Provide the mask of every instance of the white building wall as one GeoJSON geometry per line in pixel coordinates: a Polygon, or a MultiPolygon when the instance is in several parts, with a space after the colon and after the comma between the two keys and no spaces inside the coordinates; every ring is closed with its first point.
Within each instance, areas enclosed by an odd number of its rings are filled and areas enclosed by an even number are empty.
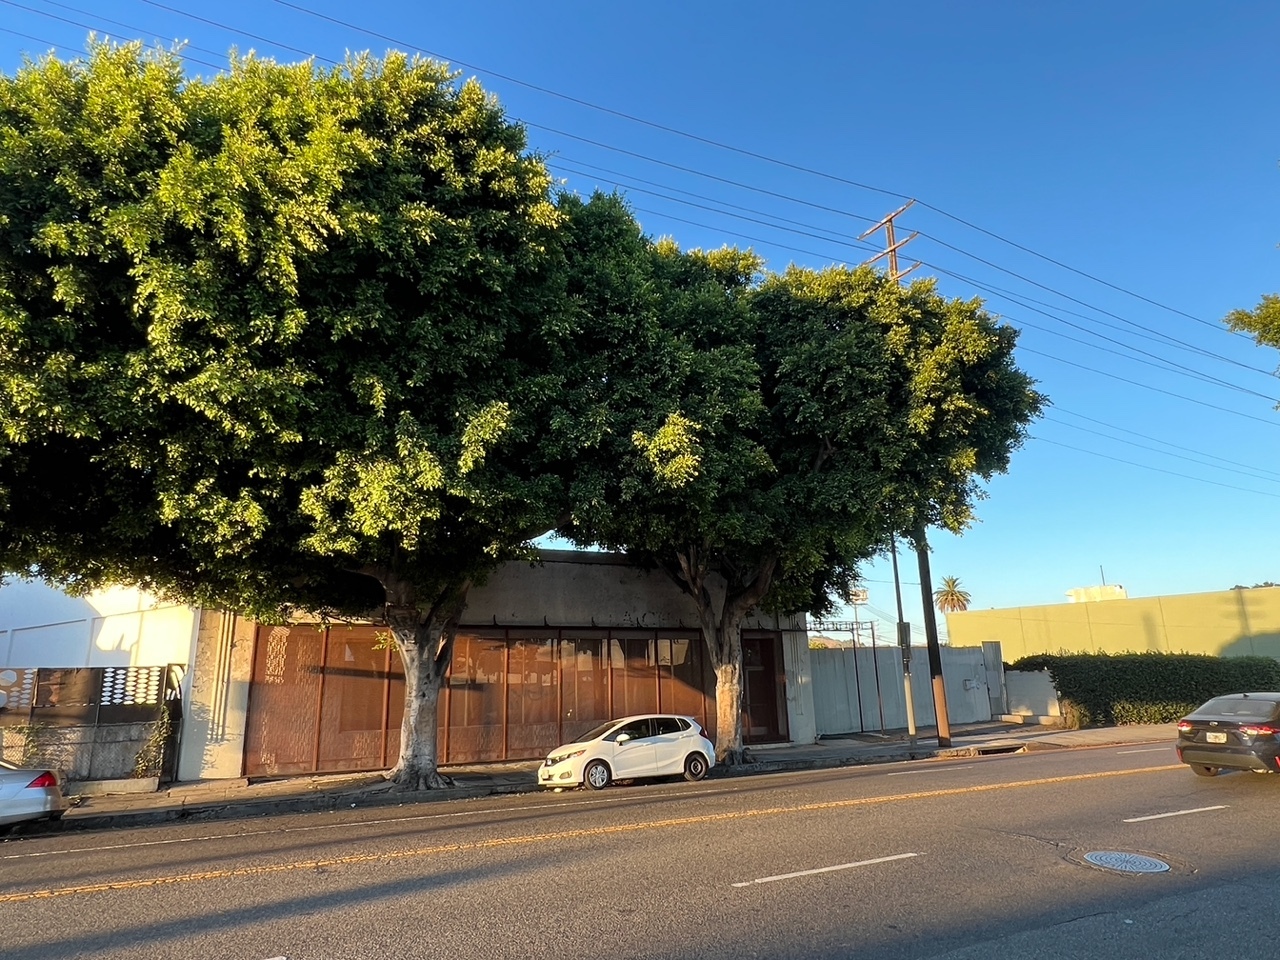
{"type": "Polygon", "coordinates": [[[11,577],[0,588],[0,666],[17,668],[187,665],[198,613],[190,607],[164,603],[135,588],[114,586],[80,597],[71,596],[42,581],[29,581],[11,577]]]}

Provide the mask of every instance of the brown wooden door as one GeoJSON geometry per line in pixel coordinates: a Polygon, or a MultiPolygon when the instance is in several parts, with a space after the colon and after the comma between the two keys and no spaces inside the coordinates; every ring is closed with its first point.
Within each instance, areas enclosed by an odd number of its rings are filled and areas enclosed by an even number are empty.
{"type": "Polygon", "coordinates": [[[785,708],[785,675],[782,668],[781,636],[774,634],[743,636],[744,675],[744,741],[756,743],[786,741],[788,737],[785,708]]]}

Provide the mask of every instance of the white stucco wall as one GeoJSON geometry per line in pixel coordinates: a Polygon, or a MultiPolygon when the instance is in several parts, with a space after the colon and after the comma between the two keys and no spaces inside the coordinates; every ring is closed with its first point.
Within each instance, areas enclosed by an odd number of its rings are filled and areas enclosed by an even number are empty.
{"type": "Polygon", "coordinates": [[[0,588],[0,666],[24,668],[49,667],[150,666],[188,664],[197,618],[196,611],[189,607],[163,603],[136,588],[113,587],[75,598],[41,581],[31,581],[10,577],[0,588]]]}

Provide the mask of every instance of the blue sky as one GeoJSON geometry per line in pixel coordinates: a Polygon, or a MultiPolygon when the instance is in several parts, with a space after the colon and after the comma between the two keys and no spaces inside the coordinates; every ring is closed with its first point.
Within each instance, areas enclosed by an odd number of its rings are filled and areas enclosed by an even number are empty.
{"type": "MultiPolygon", "coordinates": [[[[208,73],[232,45],[293,61],[301,50],[335,60],[349,50],[415,49],[445,58],[495,92],[571,189],[623,189],[648,232],[691,246],[751,245],[775,268],[865,260],[871,252],[854,238],[909,197],[919,200],[899,224],[923,233],[904,253],[949,296],[983,296],[990,309],[1023,330],[1019,360],[1054,403],[1006,474],[992,481],[977,523],[962,537],[934,533],[933,576],[958,575],[976,608],[1060,602],[1066,590],[1103,580],[1141,596],[1214,590],[1280,578],[1280,418],[1276,352],[1224,331],[1220,317],[1280,288],[1280,126],[1277,122],[1279,7],[1272,3],[1094,2],[1063,4],[918,2],[907,7],[865,2],[737,3],[475,3],[199,0],[0,0],[0,70],[14,71],[25,53],[77,54],[89,26],[114,37],[188,41],[191,71],[208,73]]],[[[894,605],[887,560],[865,570],[872,611],[890,614],[894,605]]],[[[920,623],[914,557],[905,557],[908,618],[920,623]]]]}

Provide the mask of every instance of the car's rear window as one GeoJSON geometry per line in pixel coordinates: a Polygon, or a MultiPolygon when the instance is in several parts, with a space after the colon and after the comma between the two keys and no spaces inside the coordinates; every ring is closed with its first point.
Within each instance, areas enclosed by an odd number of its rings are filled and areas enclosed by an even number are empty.
{"type": "Polygon", "coordinates": [[[1195,712],[1201,714],[1229,717],[1233,716],[1254,719],[1269,719],[1275,715],[1278,705],[1276,701],[1260,699],[1248,699],[1232,697],[1220,697],[1210,701],[1195,712]]]}

